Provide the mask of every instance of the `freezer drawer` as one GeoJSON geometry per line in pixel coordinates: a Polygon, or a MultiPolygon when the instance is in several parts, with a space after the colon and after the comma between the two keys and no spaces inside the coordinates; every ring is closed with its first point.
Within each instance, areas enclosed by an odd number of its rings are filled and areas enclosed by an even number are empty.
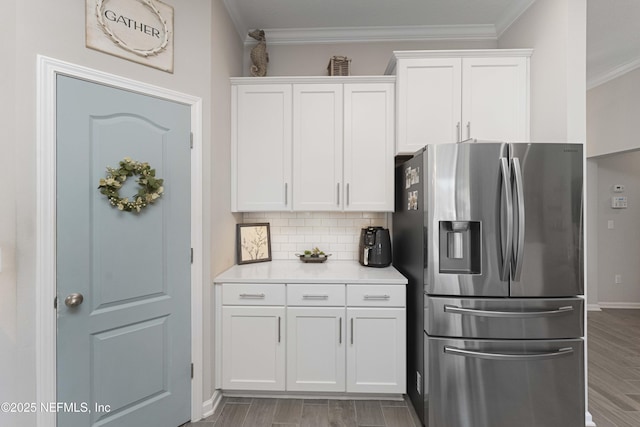
{"type": "Polygon", "coordinates": [[[581,427],[585,425],[583,339],[536,341],[462,340],[433,338],[425,335],[425,362],[428,377],[425,381],[424,408],[427,427],[581,427]]]}
{"type": "Polygon", "coordinates": [[[532,299],[498,298],[452,298],[427,296],[425,300],[424,330],[431,336],[466,338],[513,339],[565,339],[584,336],[584,300],[579,298],[532,299]]]}

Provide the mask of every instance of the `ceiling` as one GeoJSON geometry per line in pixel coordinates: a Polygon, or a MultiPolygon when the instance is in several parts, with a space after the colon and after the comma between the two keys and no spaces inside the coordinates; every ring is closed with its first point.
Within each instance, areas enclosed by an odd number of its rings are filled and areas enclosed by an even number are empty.
{"type": "MultiPolygon", "coordinates": [[[[248,43],[256,42],[246,36],[250,29],[260,28],[266,31],[268,44],[302,44],[377,41],[397,41],[447,39],[496,40],[536,0],[223,0],[241,38],[248,43]]],[[[640,0],[587,0],[587,77],[588,87],[594,87],[640,66],[640,32],[637,27],[640,20],[640,0]]]]}

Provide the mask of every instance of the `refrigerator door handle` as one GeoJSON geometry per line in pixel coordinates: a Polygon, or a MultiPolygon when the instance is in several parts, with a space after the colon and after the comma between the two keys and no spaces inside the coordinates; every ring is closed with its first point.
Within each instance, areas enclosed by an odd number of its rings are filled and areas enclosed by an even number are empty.
{"type": "MultiPolygon", "coordinates": [[[[506,239],[503,240],[501,235],[501,240],[503,263],[500,275],[502,281],[507,281],[509,277],[510,266],[512,258],[513,232],[513,205],[511,183],[508,159],[504,158],[500,158],[501,164],[501,169],[502,183],[507,212],[506,217],[506,239]]],[[[502,235],[502,219],[500,220],[500,231],[502,235]]]]}
{"type": "Polygon", "coordinates": [[[457,348],[449,346],[445,346],[443,351],[447,354],[490,360],[509,361],[530,361],[555,359],[571,355],[575,352],[572,347],[562,348],[555,351],[542,353],[516,354],[510,354],[486,352],[481,352],[457,348]]]}
{"type": "Polygon", "coordinates": [[[512,160],[512,166],[514,173],[515,186],[518,208],[517,212],[518,218],[518,227],[517,245],[514,249],[514,253],[513,257],[515,264],[513,271],[513,279],[518,282],[520,279],[524,257],[525,227],[525,218],[524,195],[522,170],[519,158],[515,157],[512,160]]]}
{"type": "Polygon", "coordinates": [[[560,307],[554,310],[540,311],[526,311],[522,312],[512,311],[493,311],[464,308],[450,305],[444,305],[444,313],[450,313],[483,317],[506,318],[523,318],[552,317],[571,313],[575,309],[571,306],[566,306],[560,307]]]}

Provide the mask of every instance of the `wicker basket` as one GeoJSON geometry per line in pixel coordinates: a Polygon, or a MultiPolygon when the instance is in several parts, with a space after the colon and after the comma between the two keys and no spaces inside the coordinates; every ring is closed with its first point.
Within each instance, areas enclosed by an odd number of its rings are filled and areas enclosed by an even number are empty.
{"type": "Polygon", "coordinates": [[[329,76],[350,76],[350,64],[351,60],[345,56],[333,56],[330,60],[329,64],[327,69],[328,69],[329,76]]]}

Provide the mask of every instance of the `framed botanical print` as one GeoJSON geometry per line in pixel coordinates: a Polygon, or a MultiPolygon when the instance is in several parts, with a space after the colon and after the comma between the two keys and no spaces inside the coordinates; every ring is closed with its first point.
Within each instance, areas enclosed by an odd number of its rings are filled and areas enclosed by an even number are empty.
{"type": "Polygon", "coordinates": [[[236,239],[237,257],[237,263],[242,264],[271,261],[270,223],[253,223],[251,224],[237,224],[237,235],[236,239]]]}

